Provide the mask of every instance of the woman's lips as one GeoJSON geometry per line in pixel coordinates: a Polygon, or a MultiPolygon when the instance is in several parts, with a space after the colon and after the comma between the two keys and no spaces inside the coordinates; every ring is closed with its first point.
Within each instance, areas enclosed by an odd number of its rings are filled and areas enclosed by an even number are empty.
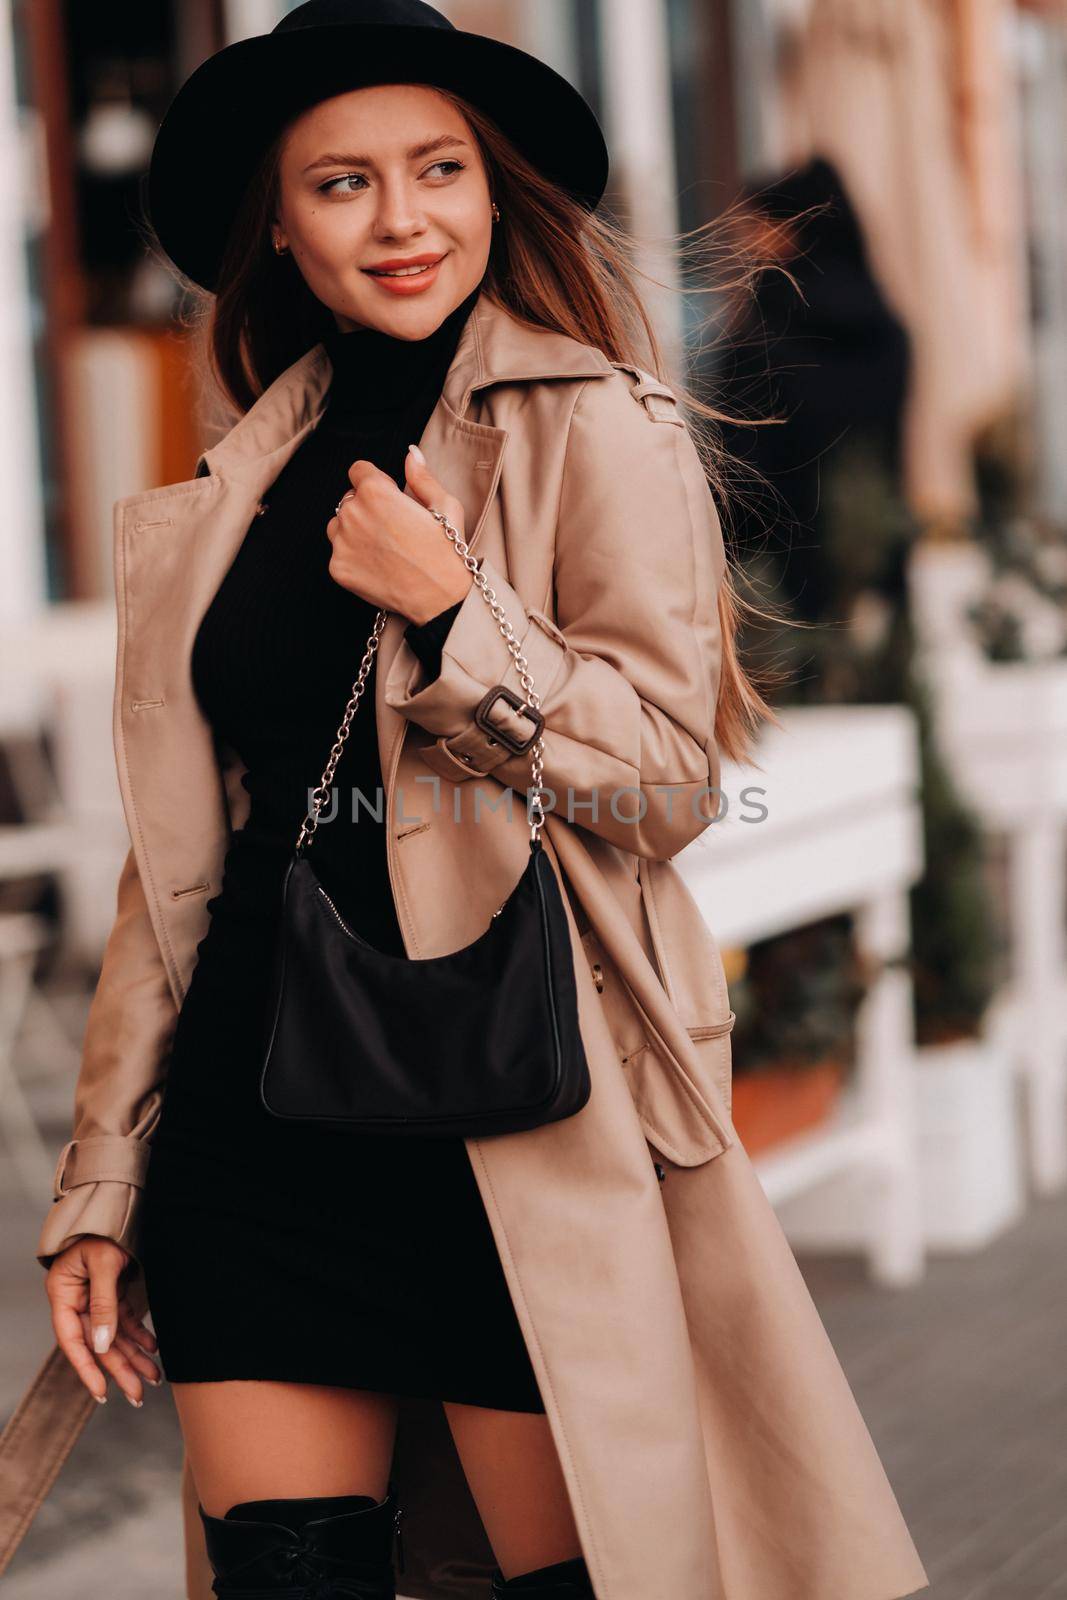
{"type": "Polygon", "coordinates": [[[435,281],[441,263],[446,257],[442,256],[439,261],[425,267],[414,273],[408,273],[401,276],[389,276],[364,269],[366,273],[375,283],[391,293],[404,296],[409,296],[423,291],[435,281]]]}

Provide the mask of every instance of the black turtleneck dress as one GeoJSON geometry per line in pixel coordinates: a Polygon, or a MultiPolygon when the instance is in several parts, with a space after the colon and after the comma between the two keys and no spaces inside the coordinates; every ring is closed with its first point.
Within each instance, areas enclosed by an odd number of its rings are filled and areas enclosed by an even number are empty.
{"type": "MultiPolygon", "coordinates": [[[[163,1372],[170,1382],[251,1379],[312,1382],[533,1412],[544,1408],[463,1139],[405,1140],[290,1124],[271,1117],[258,1099],[283,877],[313,787],[320,781],[377,609],[330,578],[327,527],[355,459],[370,459],[403,487],[406,445],[418,441],[436,401],[477,289],[423,341],[403,341],[371,328],[326,337],[334,372],[323,415],[271,486],[197,632],[190,661],[196,695],[213,728],[240,754],[251,808],[226,853],[223,880],[177,1022],[143,1198],[141,1258],[163,1372]]],[[[380,949],[404,955],[386,864],[384,808],[376,804],[382,776],[373,714],[376,657],[333,780],[343,797],[357,787],[367,799],[353,821],[348,801],[315,833],[315,867],[346,921],[380,949]]],[[[405,635],[432,675],[458,604],[405,635]]]]}

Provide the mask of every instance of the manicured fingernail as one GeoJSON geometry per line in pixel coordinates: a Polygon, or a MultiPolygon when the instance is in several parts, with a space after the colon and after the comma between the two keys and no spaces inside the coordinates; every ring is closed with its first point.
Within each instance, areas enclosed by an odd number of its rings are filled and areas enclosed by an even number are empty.
{"type": "Polygon", "coordinates": [[[414,455],[419,462],[425,464],[425,456],[417,444],[411,443],[408,448],[410,452],[414,455]]]}
{"type": "Polygon", "coordinates": [[[161,1386],[163,1381],[162,1378],[150,1378],[146,1379],[152,1386],[157,1387],[161,1386]]]}
{"type": "Polygon", "coordinates": [[[139,1408],[143,1406],[143,1400],[137,1399],[126,1393],[126,1398],[132,1406],[139,1408]]]}
{"type": "Polygon", "coordinates": [[[107,1402],[107,1395],[105,1394],[100,1395],[94,1394],[93,1397],[98,1403],[103,1404],[107,1402]]]}
{"type": "Polygon", "coordinates": [[[109,1325],[99,1325],[93,1329],[93,1345],[95,1353],[104,1353],[108,1350],[111,1339],[111,1330],[109,1325]]]}

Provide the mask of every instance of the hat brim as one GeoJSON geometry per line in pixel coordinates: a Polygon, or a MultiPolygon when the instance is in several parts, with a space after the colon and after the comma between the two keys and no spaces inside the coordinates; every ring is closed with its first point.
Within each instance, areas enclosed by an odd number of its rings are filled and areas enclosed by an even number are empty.
{"type": "Polygon", "coordinates": [[[292,116],[327,97],[380,82],[411,82],[449,88],[484,110],[538,169],[592,211],[608,185],[609,155],[599,121],[580,93],[549,65],[512,45],[460,30],[369,23],[317,26],[257,36],[228,46],[203,62],[179,90],[159,127],[149,168],[147,198],[152,225],[164,250],[186,276],[209,291],[215,288],[230,228],[243,194],[268,143],[292,116]]]}

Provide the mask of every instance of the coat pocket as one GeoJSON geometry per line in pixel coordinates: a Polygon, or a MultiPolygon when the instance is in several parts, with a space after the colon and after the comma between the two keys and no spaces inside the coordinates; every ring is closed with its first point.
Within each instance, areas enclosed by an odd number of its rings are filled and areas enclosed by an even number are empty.
{"type": "MultiPolygon", "coordinates": [[[[593,930],[584,932],[581,942],[643,1131],[652,1146],[680,1166],[696,1166],[722,1153],[725,1148],[714,1109],[698,1081],[689,1075],[646,1025],[643,1013],[593,930]]],[[[729,1107],[730,1033],[735,1015],[731,1014],[686,1029],[702,1062],[706,1062],[729,1107]]]]}
{"type": "Polygon", "coordinates": [[[736,1017],[732,1009],[724,1020],[703,1025],[689,1026],[687,1030],[695,1044],[708,1073],[714,1079],[728,1111],[732,1113],[732,1031],[736,1017]]]}
{"type": "Polygon", "coordinates": [[[713,1081],[722,1097],[728,1112],[732,1110],[732,1030],[736,1017],[732,1009],[725,969],[718,941],[673,863],[643,859],[637,863],[645,911],[661,980],[696,1049],[707,1075],[704,1082],[713,1081]]]}

